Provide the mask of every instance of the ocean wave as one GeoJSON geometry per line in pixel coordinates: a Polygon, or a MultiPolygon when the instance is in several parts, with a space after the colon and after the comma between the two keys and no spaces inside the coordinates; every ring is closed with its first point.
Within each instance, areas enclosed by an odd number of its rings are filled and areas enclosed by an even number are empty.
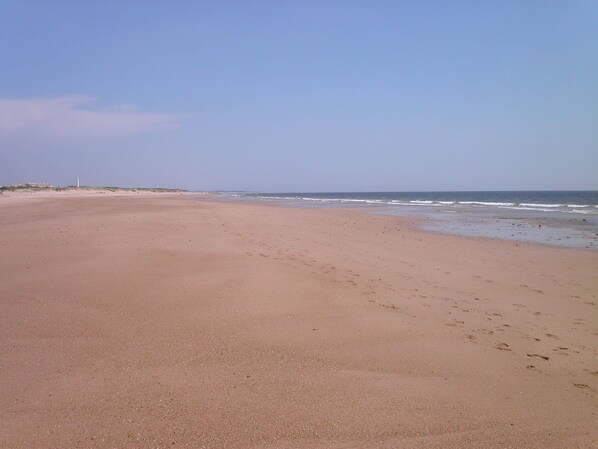
{"type": "Polygon", "coordinates": [[[422,206],[426,207],[433,206],[438,206],[440,205],[432,201],[416,201],[412,200],[407,203],[403,202],[393,202],[388,204],[392,204],[395,205],[416,206],[422,206]]]}
{"type": "Polygon", "coordinates": [[[490,202],[470,201],[459,201],[458,204],[471,205],[493,206],[514,206],[515,204],[516,203],[504,202],[490,202]]]}
{"type": "Polygon", "coordinates": [[[588,209],[578,210],[580,209],[572,209],[574,210],[566,211],[566,212],[570,213],[587,214],[591,214],[593,215],[598,214],[598,213],[588,209]]]}
{"type": "MultiPolygon", "coordinates": [[[[560,212],[565,213],[588,214],[593,215],[598,214],[598,205],[594,204],[537,203],[529,202],[525,202],[519,203],[515,201],[511,202],[485,201],[434,200],[420,199],[394,199],[382,196],[378,198],[317,197],[296,195],[297,196],[291,196],[258,195],[257,198],[273,201],[301,201],[332,205],[336,204],[377,205],[395,207],[401,206],[410,207],[431,207],[442,208],[446,210],[457,209],[463,207],[481,207],[548,212],[560,212]]],[[[231,197],[246,196],[236,193],[230,193],[231,197]]]]}
{"type": "Polygon", "coordinates": [[[327,202],[331,202],[334,201],[334,202],[338,201],[338,199],[332,198],[317,198],[307,197],[303,197],[302,200],[309,201],[327,202]]]}
{"type": "Polygon", "coordinates": [[[259,196],[259,198],[263,199],[282,200],[296,200],[299,198],[295,197],[289,197],[271,196],[259,196]]]}
{"type": "MultiPolygon", "coordinates": [[[[514,206],[498,206],[498,208],[503,209],[520,210],[524,210],[540,212],[555,212],[555,210],[553,209],[548,208],[530,207],[518,206],[512,205],[514,206]]],[[[569,212],[564,210],[560,210],[560,212],[569,212]]]]}
{"type": "Polygon", "coordinates": [[[517,206],[499,206],[500,210],[501,209],[524,210],[540,212],[553,212],[566,213],[589,214],[596,215],[598,213],[588,209],[572,209],[572,210],[548,208],[529,207],[517,206]]]}
{"type": "Polygon", "coordinates": [[[566,205],[562,204],[552,204],[524,203],[520,203],[519,206],[528,207],[552,208],[563,207],[566,205]]]}

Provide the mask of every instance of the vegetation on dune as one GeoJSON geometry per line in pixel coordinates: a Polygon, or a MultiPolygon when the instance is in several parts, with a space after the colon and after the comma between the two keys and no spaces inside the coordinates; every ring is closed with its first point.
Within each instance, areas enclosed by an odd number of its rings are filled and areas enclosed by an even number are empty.
{"type": "Polygon", "coordinates": [[[23,184],[16,184],[4,186],[0,186],[0,193],[6,192],[29,191],[68,191],[73,190],[96,191],[127,192],[136,192],[140,191],[145,192],[187,192],[183,189],[155,188],[136,187],[132,188],[105,186],[82,186],[78,187],[74,186],[57,187],[46,183],[25,183],[23,184]]]}

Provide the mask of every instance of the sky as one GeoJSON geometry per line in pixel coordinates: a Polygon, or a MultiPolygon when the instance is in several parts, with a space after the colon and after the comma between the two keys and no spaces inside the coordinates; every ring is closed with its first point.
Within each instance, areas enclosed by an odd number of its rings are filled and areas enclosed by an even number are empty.
{"type": "Polygon", "coordinates": [[[586,1],[213,1],[0,1],[0,185],[28,182],[73,185],[78,175],[83,185],[173,187],[197,190],[243,190],[269,192],[354,191],[555,190],[598,190],[598,2],[586,1]]]}

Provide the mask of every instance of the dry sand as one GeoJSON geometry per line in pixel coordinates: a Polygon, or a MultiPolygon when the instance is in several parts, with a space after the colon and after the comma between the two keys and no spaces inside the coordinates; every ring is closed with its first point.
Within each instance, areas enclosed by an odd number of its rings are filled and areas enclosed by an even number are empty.
{"type": "Polygon", "coordinates": [[[419,232],[409,219],[369,215],[347,210],[307,209],[200,201],[185,195],[66,195],[0,197],[0,448],[367,448],[589,448],[598,446],[598,356],[598,252],[419,232]]]}

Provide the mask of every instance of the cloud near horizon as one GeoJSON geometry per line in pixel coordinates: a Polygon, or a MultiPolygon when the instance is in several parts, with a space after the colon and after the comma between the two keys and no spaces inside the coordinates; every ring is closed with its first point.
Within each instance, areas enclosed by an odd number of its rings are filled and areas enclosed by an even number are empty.
{"type": "Polygon", "coordinates": [[[157,131],[167,131],[179,129],[182,117],[175,115],[144,112],[129,106],[97,107],[97,98],[81,96],[65,96],[50,98],[5,99],[0,98],[0,141],[43,143],[63,143],[122,138],[157,131]]]}

